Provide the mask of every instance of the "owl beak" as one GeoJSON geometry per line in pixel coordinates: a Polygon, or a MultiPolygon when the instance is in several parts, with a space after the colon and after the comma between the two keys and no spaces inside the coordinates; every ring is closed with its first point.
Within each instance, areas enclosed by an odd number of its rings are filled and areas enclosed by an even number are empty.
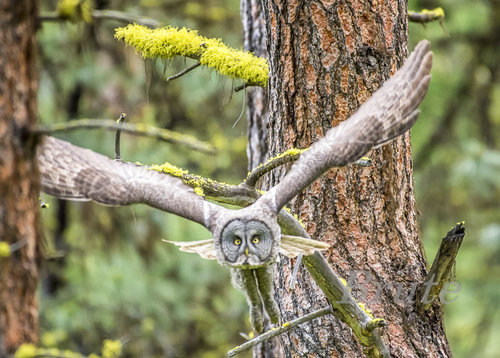
{"type": "Polygon", "coordinates": [[[245,249],[245,256],[247,256],[248,258],[249,254],[249,250],[247,246],[245,249]]]}

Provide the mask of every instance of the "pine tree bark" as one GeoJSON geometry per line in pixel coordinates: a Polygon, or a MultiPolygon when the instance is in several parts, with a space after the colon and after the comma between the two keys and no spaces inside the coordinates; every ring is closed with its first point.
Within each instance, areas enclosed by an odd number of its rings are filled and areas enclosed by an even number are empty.
{"type": "MultiPolygon", "coordinates": [[[[247,148],[248,166],[248,170],[251,171],[267,159],[268,149],[267,143],[268,127],[268,99],[267,88],[255,87],[251,87],[247,89],[247,122],[248,144],[247,148]]],[[[256,56],[263,57],[267,57],[267,52],[265,28],[264,19],[261,0],[241,0],[241,11],[244,34],[244,46],[247,51],[253,52],[256,56]]]]}
{"type": "Polygon", "coordinates": [[[24,342],[37,342],[38,310],[36,296],[37,281],[36,244],[38,236],[38,206],[39,184],[34,152],[36,146],[27,129],[35,122],[36,116],[37,81],[35,57],[35,22],[38,2],[26,0],[5,0],[0,3],[0,89],[0,242],[19,247],[8,256],[0,257],[0,357],[12,353],[24,342]]]}
{"type": "MultiPolygon", "coordinates": [[[[414,303],[416,287],[428,273],[417,224],[410,139],[408,134],[390,144],[369,153],[373,161],[372,167],[362,168],[352,165],[331,170],[290,203],[312,237],[333,244],[325,256],[336,273],[347,280],[355,297],[371,310],[375,317],[384,318],[389,324],[382,337],[393,357],[445,357],[451,354],[442,323],[441,307],[437,304],[422,316],[418,314],[414,303]]],[[[347,119],[407,58],[407,3],[395,0],[381,2],[313,0],[298,2],[269,0],[263,2],[270,67],[269,96],[269,131],[264,145],[272,156],[292,147],[305,148],[322,137],[328,129],[347,119]]],[[[281,336],[281,343],[286,357],[363,357],[363,347],[358,343],[348,327],[333,316],[326,316],[281,336]]],[[[290,292],[288,284],[294,261],[284,258],[278,270],[276,296],[284,322],[328,305],[322,293],[304,268],[299,271],[297,286],[290,292]]],[[[285,175],[288,168],[274,170],[267,185],[273,186],[285,175]]]]}

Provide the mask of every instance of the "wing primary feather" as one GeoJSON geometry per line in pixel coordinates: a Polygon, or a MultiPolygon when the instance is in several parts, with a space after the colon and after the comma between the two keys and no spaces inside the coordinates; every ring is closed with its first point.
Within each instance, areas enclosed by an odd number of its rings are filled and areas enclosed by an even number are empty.
{"type": "Polygon", "coordinates": [[[257,200],[257,204],[267,207],[276,212],[329,168],[343,166],[360,158],[374,147],[383,145],[407,131],[415,123],[419,113],[417,107],[423,99],[427,91],[431,77],[429,73],[432,65],[432,54],[429,42],[423,39],[416,47],[403,66],[348,119],[328,131],[324,138],[315,143],[296,161],[282,181],[257,200]]]}
{"type": "Polygon", "coordinates": [[[281,240],[280,249],[281,253],[290,258],[294,258],[300,255],[311,255],[316,251],[320,251],[327,250],[331,245],[327,243],[297,236],[285,235],[281,235],[281,240]]]}
{"type": "Polygon", "coordinates": [[[139,203],[143,203],[164,211],[169,212],[199,223],[210,229],[213,224],[213,219],[229,210],[209,202],[197,194],[179,178],[173,177],[136,164],[113,160],[101,154],[73,145],[68,142],[52,137],[44,137],[37,150],[38,163],[41,176],[41,183],[42,191],[62,199],[77,200],[92,200],[101,204],[118,206],[139,203]]]}
{"type": "Polygon", "coordinates": [[[180,251],[191,253],[195,253],[201,256],[202,258],[210,260],[216,260],[216,254],[213,239],[209,239],[207,240],[194,241],[184,242],[180,242],[165,240],[161,240],[164,242],[178,246],[180,251]]]}

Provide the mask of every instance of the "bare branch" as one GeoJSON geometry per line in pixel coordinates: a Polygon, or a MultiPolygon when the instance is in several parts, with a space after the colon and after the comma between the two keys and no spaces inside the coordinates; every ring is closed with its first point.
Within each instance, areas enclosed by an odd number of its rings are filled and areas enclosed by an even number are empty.
{"type": "Polygon", "coordinates": [[[32,133],[39,134],[48,135],[60,132],[65,132],[80,129],[93,129],[100,128],[110,130],[114,130],[119,129],[123,132],[135,135],[148,137],[157,139],[174,144],[179,144],[206,154],[216,154],[216,148],[209,143],[199,140],[192,136],[183,134],[165,129],[155,127],[142,124],[132,124],[128,123],[118,124],[114,120],[100,119],[80,119],[63,123],[59,123],[47,125],[41,125],[32,129],[32,133]]]}
{"type": "Polygon", "coordinates": [[[444,286],[450,280],[455,259],[462,242],[465,235],[465,231],[464,222],[461,222],[448,232],[446,236],[442,239],[441,244],[428,274],[424,280],[419,286],[417,290],[417,298],[416,303],[420,313],[429,309],[433,303],[439,296],[444,286]]]}
{"type": "Polygon", "coordinates": [[[126,117],[126,113],[122,113],[118,119],[117,121],[118,127],[116,130],[115,139],[115,155],[114,159],[116,160],[120,160],[120,141],[121,127],[126,117]]]}
{"type": "Polygon", "coordinates": [[[292,148],[282,153],[275,157],[270,159],[265,163],[260,165],[251,172],[248,175],[244,182],[247,186],[255,186],[258,180],[264,175],[274,169],[284,164],[291,162],[296,161],[305,150],[292,148]]]}
{"type": "Polygon", "coordinates": [[[431,10],[425,9],[421,10],[420,12],[408,11],[408,20],[412,22],[420,23],[424,24],[430,22],[438,20],[441,24],[445,16],[444,10],[440,7],[431,10]]]}
{"type": "Polygon", "coordinates": [[[254,346],[265,341],[289,331],[293,329],[299,325],[310,321],[323,316],[333,313],[332,308],[328,307],[313,312],[291,321],[285,323],[279,327],[272,329],[243,344],[232,349],[227,353],[227,357],[233,357],[245,351],[250,349],[254,346]]]}
{"type": "Polygon", "coordinates": [[[183,70],[176,74],[171,76],[166,79],[167,82],[174,80],[182,76],[200,66],[202,65],[200,64],[202,63],[198,62],[197,63],[183,70]]]}
{"type": "Polygon", "coordinates": [[[249,85],[245,83],[241,85],[235,88],[234,87],[234,92],[238,92],[245,89],[245,88],[249,87],[249,85]]]}
{"type": "MultiPolygon", "coordinates": [[[[153,19],[135,15],[123,12],[110,10],[92,10],[91,15],[93,20],[109,20],[127,24],[131,23],[135,23],[154,28],[161,26],[161,23],[153,19]]],[[[44,12],[39,15],[39,20],[45,22],[59,22],[68,21],[68,19],[60,16],[57,12],[53,11],[54,12],[44,12]]]]}

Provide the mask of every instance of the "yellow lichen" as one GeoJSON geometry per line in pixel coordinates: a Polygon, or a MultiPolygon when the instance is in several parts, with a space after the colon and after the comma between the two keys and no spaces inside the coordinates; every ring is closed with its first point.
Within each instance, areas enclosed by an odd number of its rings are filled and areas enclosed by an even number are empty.
{"type": "Polygon", "coordinates": [[[122,346],[121,342],[118,340],[104,340],[102,350],[102,357],[105,358],[114,358],[119,357],[120,353],[121,355],[122,346]]]}
{"type": "Polygon", "coordinates": [[[14,357],[17,358],[28,358],[35,357],[37,354],[37,348],[35,345],[31,344],[22,344],[17,350],[15,353],[14,357]]]}
{"type": "Polygon", "coordinates": [[[436,18],[444,18],[445,16],[444,10],[440,7],[434,9],[428,10],[430,9],[423,9],[421,12],[421,13],[431,15],[435,17],[436,18]]]}
{"type": "Polygon", "coordinates": [[[305,149],[291,148],[287,150],[270,159],[268,162],[274,160],[287,156],[293,156],[300,155],[307,150],[309,149],[307,148],[305,149]]]}
{"type": "Polygon", "coordinates": [[[358,306],[371,318],[373,319],[374,318],[372,312],[366,307],[364,303],[360,302],[358,302],[358,306]]]}
{"type": "Polygon", "coordinates": [[[72,22],[79,22],[82,20],[88,23],[92,22],[92,14],[93,2],[90,0],[60,0],[57,5],[56,11],[59,16],[64,19],[70,20],[72,22]]]}
{"type": "Polygon", "coordinates": [[[156,164],[151,166],[150,169],[155,170],[159,172],[165,173],[175,177],[181,177],[186,174],[188,174],[188,171],[177,167],[167,162],[163,163],[165,164],[160,165],[156,165],[156,164]]]}
{"type": "Polygon", "coordinates": [[[4,257],[9,257],[11,252],[10,251],[10,246],[7,242],[3,241],[1,241],[0,244],[0,258],[4,257]]]}
{"type": "Polygon", "coordinates": [[[200,187],[194,187],[194,190],[195,194],[199,195],[199,196],[203,197],[205,196],[204,193],[203,189],[200,187]]]}
{"type": "Polygon", "coordinates": [[[125,27],[115,29],[115,39],[123,41],[140,52],[143,58],[153,58],[170,59],[176,56],[188,57],[198,59],[202,65],[215,69],[222,74],[235,78],[239,78],[252,85],[266,86],[268,78],[269,67],[266,59],[257,57],[249,52],[230,48],[219,39],[208,38],[198,35],[197,31],[185,28],[166,27],[154,29],[135,24],[131,24],[125,27]]]}

